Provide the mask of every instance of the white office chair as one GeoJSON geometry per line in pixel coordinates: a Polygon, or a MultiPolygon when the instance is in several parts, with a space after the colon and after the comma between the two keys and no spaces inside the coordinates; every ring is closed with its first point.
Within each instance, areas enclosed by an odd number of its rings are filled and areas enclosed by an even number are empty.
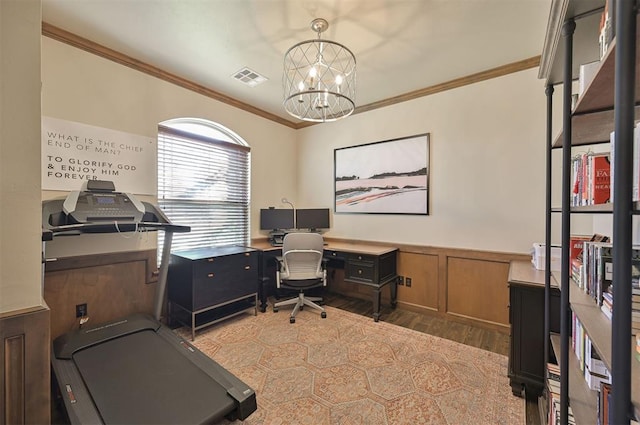
{"type": "Polygon", "coordinates": [[[305,305],[321,311],[321,317],[326,319],[326,312],[324,308],[314,302],[323,300],[319,297],[305,297],[304,291],[316,287],[326,286],[326,272],[323,262],[323,237],[316,233],[289,233],[284,237],[282,249],[282,256],[279,260],[278,269],[276,273],[277,288],[299,290],[298,297],[275,303],[272,311],[277,312],[280,306],[295,305],[290,315],[290,323],[295,323],[295,317],[298,311],[303,309],[305,305]]]}

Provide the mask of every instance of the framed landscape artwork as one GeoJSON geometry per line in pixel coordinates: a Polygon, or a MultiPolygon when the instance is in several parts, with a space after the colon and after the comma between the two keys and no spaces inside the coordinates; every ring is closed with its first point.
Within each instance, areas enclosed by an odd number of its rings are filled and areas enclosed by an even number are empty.
{"type": "Polygon", "coordinates": [[[334,151],[335,213],[359,213],[429,215],[429,133],[408,137],[336,149],[334,151]]]}

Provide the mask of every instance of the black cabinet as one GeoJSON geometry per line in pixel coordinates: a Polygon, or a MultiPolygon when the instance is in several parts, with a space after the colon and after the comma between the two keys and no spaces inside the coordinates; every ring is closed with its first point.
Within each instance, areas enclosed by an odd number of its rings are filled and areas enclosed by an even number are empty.
{"type": "Polygon", "coordinates": [[[190,327],[194,338],[196,330],[212,324],[218,321],[252,309],[257,313],[257,296],[259,281],[259,251],[243,247],[218,247],[214,248],[203,248],[173,253],[169,267],[168,282],[168,295],[171,319],[190,327]]]}
{"type": "MultiPolygon", "coordinates": [[[[545,303],[544,272],[535,270],[529,262],[515,262],[511,264],[509,279],[511,336],[508,374],[513,394],[520,396],[524,386],[527,394],[535,397],[540,396],[545,384],[545,357],[544,353],[545,341],[544,323],[545,303]]],[[[560,332],[560,290],[556,287],[552,287],[550,295],[550,331],[556,333],[560,332]]]]}

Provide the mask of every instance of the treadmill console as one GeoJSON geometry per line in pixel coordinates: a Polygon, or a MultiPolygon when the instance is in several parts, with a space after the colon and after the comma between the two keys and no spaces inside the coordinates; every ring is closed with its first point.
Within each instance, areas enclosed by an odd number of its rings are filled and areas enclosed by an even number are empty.
{"type": "Polygon", "coordinates": [[[106,182],[98,181],[87,185],[87,190],[70,192],[63,204],[63,211],[73,222],[80,223],[84,223],[106,221],[138,222],[142,221],[145,211],[145,206],[131,194],[116,192],[112,182],[106,182]],[[111,183],[110,185],[104,183],[111,183]]]}

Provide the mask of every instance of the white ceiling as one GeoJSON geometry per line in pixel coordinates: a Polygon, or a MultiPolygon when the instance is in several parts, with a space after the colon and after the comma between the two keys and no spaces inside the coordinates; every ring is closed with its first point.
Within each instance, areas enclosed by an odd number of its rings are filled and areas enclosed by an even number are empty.
{"type": "Polygon", "coordinates": [[[42,17],[43,21],[255,107],[295,122],[282,107],[282,74],[284,53],[295,43],[316,37],[309,24],[316,17],[324,18],[330,23],[324,38],[344,44],[355,54],[357,62],[357,89],[356,106],[361,106],[539,55],[542,50],[551,0],[42,0],[42,17]],[[248,67],[268,78],[267,82],[252,88],[231,77],[243,67],[248,67]]]}

